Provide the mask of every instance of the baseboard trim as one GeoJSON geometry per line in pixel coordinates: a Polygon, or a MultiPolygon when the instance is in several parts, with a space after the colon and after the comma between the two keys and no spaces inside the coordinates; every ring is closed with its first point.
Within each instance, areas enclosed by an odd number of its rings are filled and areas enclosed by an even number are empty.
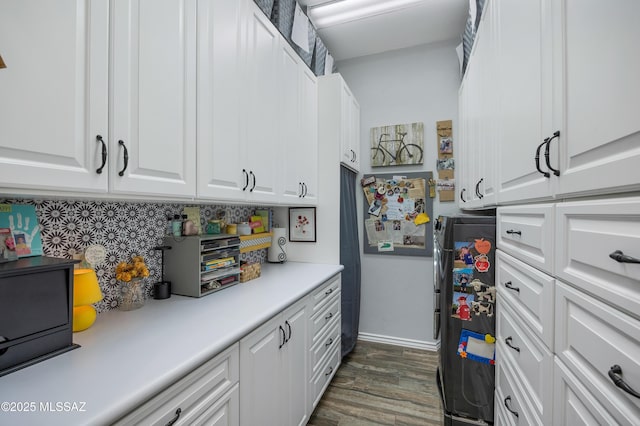
{"type": "Polygon", "coordinates": [[[438,351],[440,347],[440,341],[431,342],[388,336],[380,335],[369,333],[358,333],[358,340],[387,344],[432,351],[438,351]]]}

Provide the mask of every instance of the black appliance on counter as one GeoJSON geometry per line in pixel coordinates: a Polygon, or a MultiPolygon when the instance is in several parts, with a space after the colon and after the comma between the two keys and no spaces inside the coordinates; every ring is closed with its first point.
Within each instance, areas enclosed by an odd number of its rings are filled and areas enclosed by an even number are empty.
{"type": "Polygon", "coordinates": [[[440,336],[441,344],[437,380],[443,404],[445,425],[484,425],[493,423],[494,415],[495,361],[495,284],[494,280],[495,264],[495,216],[466,216],[444,217],[440,216],[434,225],[434,340],[440,336]]]}

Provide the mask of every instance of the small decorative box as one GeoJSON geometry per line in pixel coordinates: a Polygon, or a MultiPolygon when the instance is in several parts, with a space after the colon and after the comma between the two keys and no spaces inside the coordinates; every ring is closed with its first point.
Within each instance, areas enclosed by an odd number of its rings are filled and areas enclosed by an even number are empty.
{"type": "Polygon", "coordinates": [[[261,273],[261,263],[254,263],[252,264],[245,264],[241,266],[240,278],[240,282],[243,283],[259,277],[260,277],[261,273]]]}

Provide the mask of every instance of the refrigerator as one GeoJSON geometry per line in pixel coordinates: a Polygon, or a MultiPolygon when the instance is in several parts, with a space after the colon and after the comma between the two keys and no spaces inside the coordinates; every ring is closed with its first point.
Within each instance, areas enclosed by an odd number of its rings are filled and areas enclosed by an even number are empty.
{"type": "Polygon", "coordinates": [[[495,381],[495,320],[496,316],[495,293],[495,216],[470,216],[439,217],[434,226],[434,339],[440,338],[440,352],[437,381],[442,401],[445,425],[480,425],[493,424],[494,415],[493,408],[495,381]]]}

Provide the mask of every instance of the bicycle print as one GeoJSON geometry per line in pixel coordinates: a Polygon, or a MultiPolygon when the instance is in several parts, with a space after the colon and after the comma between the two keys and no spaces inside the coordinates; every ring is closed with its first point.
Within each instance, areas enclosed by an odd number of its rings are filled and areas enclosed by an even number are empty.
{"type": "Polygon", "coordinates": [[[377,127],[371,129],[371,163],[372,167],[405,165],[423,164],[423,148],[424,144],[423,139],[424,131],[422,122],[415,123],[377,127]]]}

